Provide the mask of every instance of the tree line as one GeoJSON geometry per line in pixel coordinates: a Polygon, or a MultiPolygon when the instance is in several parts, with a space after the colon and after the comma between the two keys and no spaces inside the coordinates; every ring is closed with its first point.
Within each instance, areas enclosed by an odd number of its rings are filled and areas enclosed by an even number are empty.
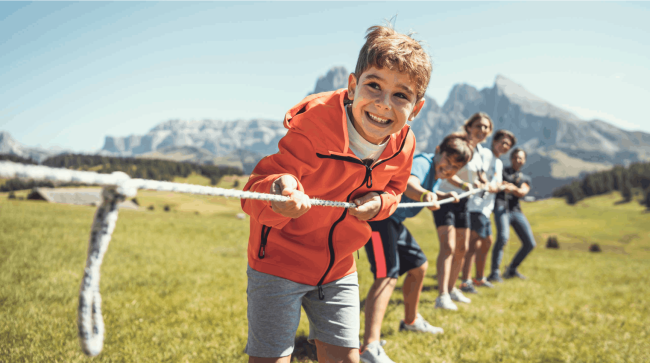
{"type": "MultiPolygon", "coordinates": [[[[198,164],[165,160],[102,156],[98,155],[70,154],[64,154],[51,157],[45,160],[40,164],[51,167],[79,170],[91,170],[100,173],[111,173],[115,171],[121,171],[133,178],[138,178],[167,181],[173,181],[174,177],[187,177],[193,173],[209,178],[212,185],[216,185],[224,175],[242,175],[242,170],[232,167],[198,164]]],[[[28,189],[36,187],[53,187],[53,182],[12,179],[0,186],[0,191],[7,191],[28,189]]],[[[12,155],[0,154],[0,160],[7,160],[27,164],[39,164],[33,160],[12,155]]]]}
{"type": "Polygon", "coordinates": [[[574,204],[586,197],[608,193],[615,190],[620,191],[625,201],[631,201],[633,197],[633,188],[638,188],[644,191],[644,195],[643,204],[650,208],[650,162],[640,162],[631,164],[627,167],[621,166],[616,166],[610,170],[587,174],[582,180],[576,180],[553,191],[553,197],[564,197],[569,204],[574,204]]]}

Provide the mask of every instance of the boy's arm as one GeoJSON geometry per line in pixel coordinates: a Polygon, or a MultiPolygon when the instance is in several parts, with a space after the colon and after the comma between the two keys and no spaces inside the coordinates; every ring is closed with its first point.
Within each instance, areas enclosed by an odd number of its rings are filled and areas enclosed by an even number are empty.
{"type": "Polygon", "coordinates": [[[447,179],[450,183],[450,184],[454,185],[454,186],[467,191],[471,190],[474,187],[469,183],[464,181],[459,177],[456,174],[452,177],[447,179]]]}
{"type": "MultiPolygon", "coordinates": [[[[301,177],[312,173],[320,167],[321,161],[315,155],[313,146],[307,137],[291,130],[279,142],[279,152],[268,156],[259,161],[245,186],[244,191],[267,193],[274,192],[273,185],[276,180],[284,176],[289,176],[295,179],[297,191],[304,192],[304,188],[300,182],[301,177]]],[[[241,204],[243,210],[259,223],[276,228],[283,228],[291,219],[273,211],[270,202],[247,199],[242,199],[241,204]]]]}

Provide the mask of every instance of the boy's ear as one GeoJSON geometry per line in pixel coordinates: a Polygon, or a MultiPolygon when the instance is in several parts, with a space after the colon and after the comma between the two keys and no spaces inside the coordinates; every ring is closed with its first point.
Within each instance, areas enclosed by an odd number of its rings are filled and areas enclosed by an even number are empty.
{"type": "Polygon", "coordinates": [[[348,98],[349,100],[353,100],[357,85],[357,81],[356,77],[354,73],[350,73],[349,77],[348,78],[348,98]]]}
{"type": "Polygon", "coordinates": [[[423,98],[418,101],[417,102],[410,116],[409,117],[408,121],[413,121],[413,120],[419,113],[423,107],[425,102],[424,96],[423,98]]]}

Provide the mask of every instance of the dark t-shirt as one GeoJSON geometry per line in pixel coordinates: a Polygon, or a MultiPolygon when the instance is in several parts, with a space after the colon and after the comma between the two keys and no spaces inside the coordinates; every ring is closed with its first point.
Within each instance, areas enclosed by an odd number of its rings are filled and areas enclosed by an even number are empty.
{"type": "MultiPolygon", "coordinates": [[[[532,179],[520,172],[516,171],[510,166],[503,169],[503,181],[508,182],[513,184],[519,188],[525,183],[530,187],[532,187],[532,179]]],[[[499,192],[496,197],[496,208],[500,208],[507,207],[511,211],[521,211],[519,200],[520,198],[512,194],[507,194],[504,192],[499,192]]]]}

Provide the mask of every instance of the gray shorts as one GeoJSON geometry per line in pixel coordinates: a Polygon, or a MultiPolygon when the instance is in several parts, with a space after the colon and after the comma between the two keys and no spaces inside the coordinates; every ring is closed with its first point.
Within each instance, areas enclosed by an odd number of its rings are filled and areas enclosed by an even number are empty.
{"type": "Polygon", "coordinates": [[[333,282],[323,285],[324,300],[320,300],[317,287],[298,283],[282,278],[256,271],[248,266],[247,271],[248,278],[247,297],[248,339],[245,351],[249,356],[275,358],[287,356],[293,352],[296,332],[299,324],[302,306],[306,312],[310,325],[309,341],[316,339],[322,342],[342,347],[359,348],[360,310],[358,277],[356,272],[333,282]]]}

